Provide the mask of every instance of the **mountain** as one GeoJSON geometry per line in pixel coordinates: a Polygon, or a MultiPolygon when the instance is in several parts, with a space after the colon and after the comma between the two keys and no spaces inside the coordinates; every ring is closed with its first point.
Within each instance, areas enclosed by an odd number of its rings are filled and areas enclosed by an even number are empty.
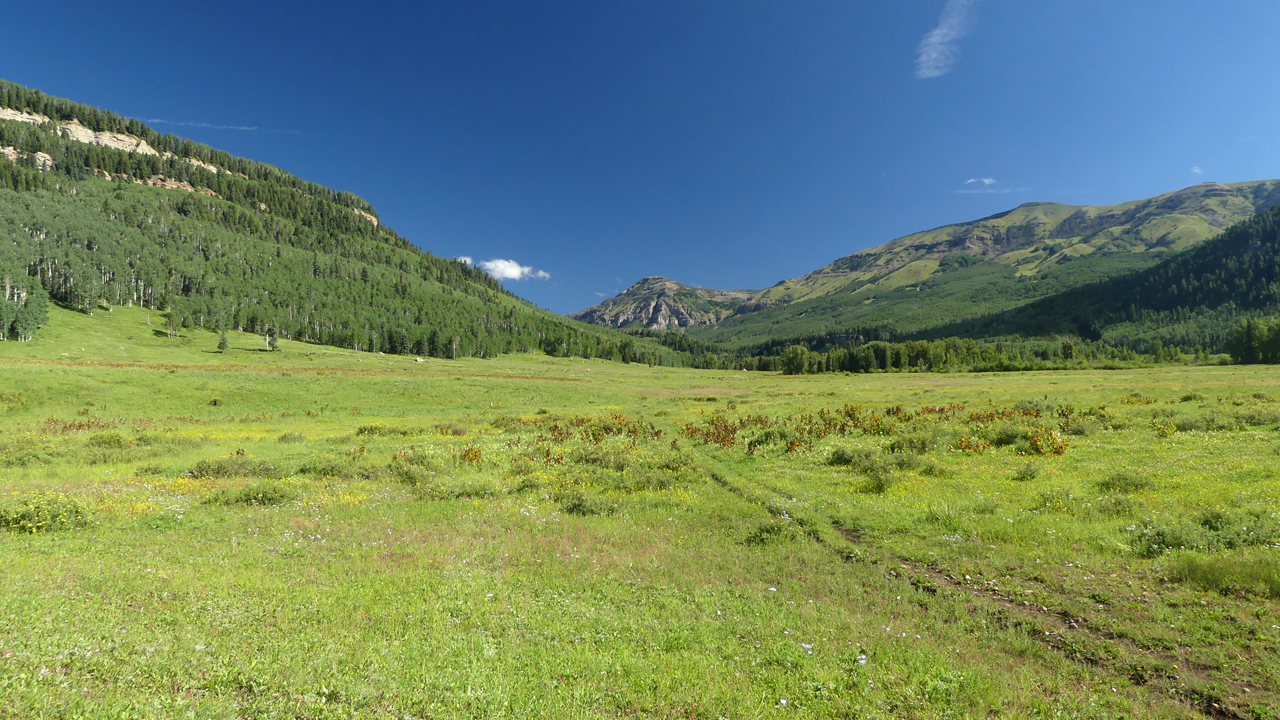
{"type": "MultiPolygon", "coordinates": [[[[1280,202],[1280,182],[1272,180],[1225,185],[1206,183],[1148,199],[1107,206],[1080,206],[1031,202],[997,215],[913,234],[839,259],[816,271],[757,292],[737,305],[734,313],[714,324],[691,325],[688,332],[702,340],[740,347],[785,337],[820,333],[848,327],[891,327],[903,333],[918,332],[996,313],[1070,289],[1148,267],[1200,243],[1232,225],[1280,202]]],[[[620,296],[575,315],[594,322],[600,308],[610,307],[605,317],[616,317],[632,304],[620,296]]]]}
{"type": "Polygon", "coordinates": [[[168,333],[175,336],[190,328],[235,329],[363,350],[450,357],[483,356],[534,349],[553,353],[668,362],[677,355],[653,343],[567,319],[515,297],[482,271],[422,251],[381,223],[373,207],[359,197],[305,181],[273,167],[154,130],[138,121],[0,80],[0,339],[30,339],[44,320],[44,297],[86,313],[134,304],[168,312],[168,333]]]}
{"type": "Polygon", "coordinates": [[[1199,345],[1214,350],[1224,350],[1240,319],[1280,313],[1280,208],[1272,208],[1236,225],[1212,239],[1145,270],[1082,286],[986,317],[931,329],[918,337],[983,337],[1071,335],[1135,347],[1150,346],[1156,342],[1188,348],[1199,345]]]}
{"type": "Polygon", "coordinates": [[[757,291],[745,290],[724,291],[703,289],[682,284],[663,277],[648,277],[642,279],[620,294],[586,310],[570,314],[569,317],[597,325],[619,328],[645,328],[663,330],[673,327],[688,327],[694,325],[712,325],[734,314],[757,291]]]}

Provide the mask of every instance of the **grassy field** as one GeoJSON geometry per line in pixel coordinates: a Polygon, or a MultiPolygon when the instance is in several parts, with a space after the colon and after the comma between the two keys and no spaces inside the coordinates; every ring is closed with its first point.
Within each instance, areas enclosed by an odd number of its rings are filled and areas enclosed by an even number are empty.
{"type": "Polygon", "coordinates": [[[0,521],[13,529],[0,535],[0,718],[83,717],[656,717],[1081,718],[1280,717],[1280,486],[1276,483],[1280,372],[1266,367],[1191,367],[1047,374],[801,376],[669,369],[528,355],[452,362],[365,354],[283,341],[275,354],[256,336],[234,334],[224,355],[209,332],[168,338],[158,314],[120,308],[89,317],[55,309],[37,341],[0,344],[0,521]]]}

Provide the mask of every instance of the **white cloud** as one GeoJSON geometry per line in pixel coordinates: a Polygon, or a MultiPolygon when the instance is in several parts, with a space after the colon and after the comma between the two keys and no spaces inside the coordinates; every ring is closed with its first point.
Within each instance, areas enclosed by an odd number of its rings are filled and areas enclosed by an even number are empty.
{"type": "Polygon", "coordinates": [[[605,293],[601,292],[594,292],[595,295],[602,298],[608,297],[609,296],[605,293]]]}
{"type": "Polygon", "coordinates": [[[964,188],[955,191],[960,194],[1004,194],[1018,192],[1026,192],[1028,188],[1021,188],[995,187],[999,182],[995,179],[990,177],[974,178],[967,179],[963,184],[964,188]]]}
{"type": "Polygon", "coordinates": [[[1198,175],[1203,175],[1203,171],[1201,167],[1195,166],[1191,168],[1191,173],[1198,175]]]}
{"type": "Polygon", "coordinates": [[[274,130],[264,129],[257,126],[229,125],[216,124],[204,122],[174,121],[156,118],[138,118],[143,122],[154,124],[162,124],[176,126],[196,127],[205,129],[260,132],[297,135],[302,133],[296,130],[274,130]]]}
{"type": "Polygon", "coordinates": [[[469,256],[459,256],[455,259],[462,263],[470,266],[475,264],[473,259],[469,256]]]}
{"type": "Polygon", "coordinates": [[[972,28],[973,10],[979,0],[947,0],[937,26],[923,37],[918,49],[915,78],[920,79],[933,79],[951,72],[960,54],[958,41],[967,35],[972,28]]]}
{"type": "Polygon", "coordinates": [[[550,279],[549,273],[541,270],[536,270],[528,266],[523,266],[514,260],[502,259],[495,259],[487,261],[478,262],[478,266],[495,278],[501,280],[509,280],[538,279],[545,280],[550,279]]]}

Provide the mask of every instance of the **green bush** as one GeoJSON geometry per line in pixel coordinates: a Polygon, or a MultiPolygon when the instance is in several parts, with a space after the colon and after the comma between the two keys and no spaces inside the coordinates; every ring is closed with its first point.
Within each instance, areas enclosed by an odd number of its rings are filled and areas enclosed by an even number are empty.
{"type": "Polygon", "coordinates": [[[875,451],[863,449],[856,450],[840,447],[833,450],[826,461],[827,465],[849,468],[859,472],[866,472],[882,468],[884,463],[875,451]]]}
{"type": "Polygon", "coordinates": [[[293,444],[306,442],[307,438],[302,434],[294,432],[289,432],[281,435],[277,438],[277,442],[284,444],[293,444]]]}
{"type": "Polygon", "coordinates": [[[355,478],[368,479],[385,475],[386,469],[371,461],[364,454],[337,454],[321,453],[306,460],[298,469],[297,473],[318,477],[325,477],[355,479],[355,478]]]}
{"type": "Polygon", "coordinates": [[[191,477],[215,479],[237,477],[279,477],[283,475],[279,468],[268,461],[254,459],[244,455],[237,454],[224,458],[205,458],[198,461],[186,474],[191,477]]]}
{"type": "Polygon", "coordinates": [[[1139,506],[1131,499],[1122,495],[1109,495],[1098,498],[1090,507],[1094,515],[1107,518],[1133,517],[1137,512],[1139,506]]]}
{"type": "Polygon", "coordinates": [[[979,434],[993,446],[998,447],[1016,446],[1020,443],[1028,443],[1034,428],[1010,422],[997,423],[979,434]]]}
{"type": "Polygon", "coordinates": [[[1016,470],[1012,479],[1021,482],[1032,481],[1039,477],[1041,470],[1040,466],[1034,462],[1028,462],[1016,470]]]}
{"type": "Polygon", "coordinates": [[[90,436],[86,443],[86,447],[106,449],[126,449],[131,447],[132,443],[118,432],[102,432],[90,436]]]}
{"type": "Polygon", "coordinates": [[[939,442],[935,433],[916,433],[896,437],[887,444],[885,449],[890,453],[903,453],[924,454],[937,447],[939,442]]]}
{"type": "Polygon", "coordinates": [[[210,495],[204,502],[211,505],[222,505],[226,506],[238,504],[261,506],[278,505],[293,501],[299,496],[295,489],[276,483],[264,482],[250,485],[238,489],[226,488],[220,488],[210,495]]]}
{"type": "Polygon", "coordinates": [[[1063,488],[1054,488],[1042,492],[1035,508],[1049,512],[1074,513],[1079,500],[1069,491],[1063,488]]]}
{"type": "Polygon", "coordinates": [[[1094,420],[1082,419],[1066,424],[1064,428],[1064,432],[1069,435],[1080,437],[1087,437],[1095,434],[1103,427],[1100,423],[1094,420]]]}
{"type": "Polygon", "coordinates": [[[1270,425],[1280,423],[1280,409],[1269,407],[1264,407],[1260,408],[1255,408],[1240,414],[1237,417],[1244,425],[1252,427],[1270,425]]]}
{"type": "Polygon", "coordinates": [[[868,494],[884,494],[897,483],[898,478],[891,473],[882,469],[869,472],[867,481],[859,487],[859,491],[868,494]]]}
{"type": "Polygon", "coordinates": [[[619,472],[624,472],[631,463],[631,454],[623,447],[613,446],[595,445],[576,449],[569,454],[567,460],[574,464],[595,466],[619,472]]]}
{"type": "Polygon", "coordinates": [[[393,427],[383,424],[369,424],[360,426],[356,431],[356,435],[362,437],[405,437],[423,434],[421,430],[417,428],[405,428],[393,427]]]}
{"type": "Polygon", "coordinates": [[[557,495],[556,500],[561,511],[575,516],[589,516],[610,514],[616,510],[613,504],[591,496],[577,490],[573,490],[557,495]]]}
{"type": "Polygon", "coordinates": [[[1210,591],[1222,593],[1243,592],[1252,592],[1280,599],[1280,562],[1273,558],[1240,559],[1232,558],[1206,558],[1190,553],[1183,553],[1176,556],[1169,566],[1169,575],[1172,579],[1210,591]]]}
{"type": "Polygon", "coordinates": [[[1193,520],[1184,519],[1160,525],[1150,520],[1129,529],[1135,553],[1147,557],[1154,557],[1181,550],[1212,552],[1280,543],[1280,523],[1261,510],[1249,513],[1233,513],[1220,510],[1208,510],[1193,520]]]}
{"type": "Polygon", "coordinates": [[[31,533],[71,529],[87,525],[92,517],[92,512],[89,506],[81,500],[62,493],[51,492],[8,498],[0,501],[0,527],[20,532],[31,533]]]}
{"type": "Polygon", "coordinates": [[[742,542],[747,545],[754,546],[762,546],[791,540],[795,538],[795,532],[791,524],[777,519],[770,519],[758,523],[747,535],[742,542]]]}
{"type": "Polygon", "coordinates": [[[1149,488],[1152,484],[1150,480],[1135,471],[1118,471],[1095,485],[1098,490],[1105,493],[1130,493],[1149,488]]]}

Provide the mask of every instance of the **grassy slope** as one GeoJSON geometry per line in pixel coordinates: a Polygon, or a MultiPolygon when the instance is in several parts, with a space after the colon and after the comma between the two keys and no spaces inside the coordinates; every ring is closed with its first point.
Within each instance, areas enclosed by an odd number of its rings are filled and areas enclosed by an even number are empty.
{"type": "MultiPolygon", "coordinates": [[[[1152,407],[1181,420],[1269,412],[1280,378],[1270,368],[1188,368],[1067,374],[803,376],[680,370],[520,355],[489,361],[414,361],[283,341],[281,353],[259,352],[261,338],[232,333],[232,352],[213,354],[214,334],[158,337],[141,309],[84,317],[56,309],[49,330],[32,344],[0,343],[0,485],[7,494],[60,489],[95,505],[98,519],[86,529],[36,535],[0,534],[0,687],[0,716],[196,716],[417,717],[758,716],[786,710],[813,717],[1188,717],[1218,706],[1262,718],[1279,699],[1280,599],[1245,591],[1223,594],[1168,580],[1179,558],[1135,556],[1129,525],[1172,522],[1209,511],[1277,513],[1273,428],[1187,432],[1160,440],[1150,426],[1152,407]],[[1045,397],[1052,402],[1110,406],[1117,428],[1072,438],[1066,455],[1039,460],[1040,477],[1019,483],[1014,472],[1028,463],[1005,448],[978,455],[929,451],[921,461],[947,469],[942,477],[905,470],[885,494],[864,493],[867,477],[822,463],[834,446],[879,449],[892,437],[833,435],[791,454],[772,444],[756,452],[702,445],[680,434],[680,424],[753,414],[789,418],[846,403],[999,407],[1045,397]],[[198,462],[235,456],[270,463],[300,498],[277,507],[210,506],[201,499],[255,479],[185,477],[198,462]],[[615,413],[666,431],[659,439],[553,440],[537,423],[615,413]],[[388,459],[402,452],[435,457],[437,476],[415,488],[386,475],[388,459]],[[1118,469],[1134,469],[1153,483],[1125,496],[1127,511],[1096,484],[1118,469]],[[407,436],[355,434],[370,423],[402,429],[407,436]],[[1133,390],[1155,397],[1157,406],[1119,404],[1133,390]],[[62,433],[66,421],[118,425],[62,433]],[[482,451],[478,465],[457,460],[470,445],[482,451]],[[326,457],[330,473],[295,472],[326,457]],[[564,464],[532,463],[546,452],[564,455],[564,464]]],[[[1186,557],[1275,562],[1275,549],[1255,548],[1186,557]]],[[[970,434],[961,414],[934,429],[970,434]]]]}

